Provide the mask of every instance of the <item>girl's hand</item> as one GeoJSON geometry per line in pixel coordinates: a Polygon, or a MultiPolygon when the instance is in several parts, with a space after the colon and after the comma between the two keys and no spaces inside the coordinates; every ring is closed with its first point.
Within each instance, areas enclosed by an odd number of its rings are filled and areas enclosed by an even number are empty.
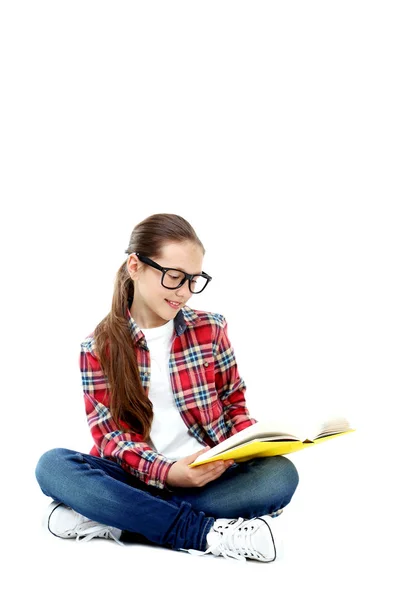
{"type": "Polygon", "coordinates": [[[166,482],[169,487],[201,487],[218,478],[221,474],[225,472],[227,468],[233,464],[234,460],[221,460],[208,463],[194,467],[187,466],[194,461],[198,456],[208,451],[211,448],[208,446],[198,452],[178,460],[170,468],[167,477],[166,482]]]}

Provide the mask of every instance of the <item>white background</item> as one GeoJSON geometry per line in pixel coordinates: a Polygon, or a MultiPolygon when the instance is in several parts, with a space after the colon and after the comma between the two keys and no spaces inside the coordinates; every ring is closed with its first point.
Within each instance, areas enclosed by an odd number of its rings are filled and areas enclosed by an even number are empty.
{"type": "Polygon", "coordinates": [[[236,2],[100,2],[102,1],[2,2],[0,11],[1,149],[2,394],[3,516],[7,528],[2,541],[12,598],[34,591],[37,598],[88,598],[99,592],[130,595],[141,591],[153,599],[169,591],[176,597],[223,593],[235,597],[256,587],[284,598],[335,597],[350,598],[365,590],[393,597],[397,587],[392,561],[398,556],[397,457],[393,442],[398,433],[400,301],[399,284],[399,14],[397,2],[236,2]],[[92,443],[85,419],[78,362],[80,343],[110,309],[115,273],[124,260],[132,229],[139,221],[159,211],[180,214],[192,224],[207,250],[202,268],[214,278],[203,295],[192,297],[189,306],[224,314],[246,391],[249,410],[256,419],[296,414],[310,419],[339,413],[351,418],[357,432],[293,456],[301,481],[292,502],[277,521],[285,528],[286,558],[269,565],[247,560],[244,566],[214,557],[198,557],[140,545],[123,548],[99,539],[83,546],[54,538],[41,527],[42,514],[49,501],[38,488],[33,471],[42,451],[58,446],[89,452],[92,443]]]}

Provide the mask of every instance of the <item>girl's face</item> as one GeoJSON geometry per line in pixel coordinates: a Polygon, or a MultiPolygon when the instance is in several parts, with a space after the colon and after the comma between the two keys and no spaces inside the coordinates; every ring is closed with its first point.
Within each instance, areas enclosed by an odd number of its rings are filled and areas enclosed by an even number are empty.
{"type": "MultiPolygon", "coordinates": [[[[177,289],[167,289],[161,284],[162,272],[140,261],[135,254],[130,254],[127,263],[128,270],[134,282],[134,297],[130,312],[139,327],[146,328],[158,327],[173,319],[182,307],[188,302],[192,295],[189,289],[189,282],[185,281],[184,285],[177,289]],[[179,303],[176,307],[169,305],[167,300],[179,303]]],[[[148,256],[162,267],[180,269],[189,274],[198,274],[202,272],[203,254],[199,246],[191,242],[176,242],[165,244],[160,257],[148,256]]]]}

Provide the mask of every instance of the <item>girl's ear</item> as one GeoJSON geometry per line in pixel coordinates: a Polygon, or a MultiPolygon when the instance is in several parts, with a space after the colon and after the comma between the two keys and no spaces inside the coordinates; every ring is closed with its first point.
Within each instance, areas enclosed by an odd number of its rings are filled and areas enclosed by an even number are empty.
{"type": "Polygon", "coordinates": [[[141,265],[139,260],[136,255],[136,253],[133,253],[128,256],[127,263],[127,268],[130,275],[133,280],[140,269],[142,265],[141,265]]]}

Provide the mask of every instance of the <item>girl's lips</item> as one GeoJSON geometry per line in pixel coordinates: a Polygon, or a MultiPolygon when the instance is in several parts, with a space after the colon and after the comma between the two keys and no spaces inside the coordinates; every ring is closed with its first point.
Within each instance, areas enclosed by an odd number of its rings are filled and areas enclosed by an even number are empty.
{"type": "Polygon", "coordinates": [[[168,304],[173,308],[179,308],[181,305],[181,303],[173,304],[169,300],[165,299],[168,304]]]}

